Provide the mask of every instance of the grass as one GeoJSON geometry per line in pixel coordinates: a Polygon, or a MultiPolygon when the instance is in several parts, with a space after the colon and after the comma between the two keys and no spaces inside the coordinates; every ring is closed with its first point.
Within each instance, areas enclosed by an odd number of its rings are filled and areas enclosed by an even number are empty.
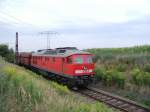
{"type": "Polygon", "coordinates": [[[107,88],[111,88],[117,90],[124,91],[123,93],[122,91],[122,96],[125,96],[129,98],[144,104],[150,107],[150,99],[146,99],[148,95],[150,98],[150,46],[148,45],[144,45],[146,46],[140,46],[125,48],[100,48],[90,49],[86,50],[94,54],[95,70],[95,74],[96,72],[95,78],[105,86],[107,86],[107,88]],[[133,97],[128,97],[131,95],[133,97]],[[137,96],[139,97],[141,98],[137,98],[137,96]]]}
{"type": "Polygon", "coordinates": [[[96,102],[97,103],[88,103],[83,100],[82,97],[77,97],[75,96],[68,90],[66,86],[62,86],[54,82],[44,79],[40,76],[30,71],[12,64],[10,64],[0,59],[0,112],[112,112],[112,110],[108,108],[104,105],[100,103],[96,102]]]}
{"type": "Polygon", "coordinates": [[[106,86],[110,86],[115,85],[120,88],[124,88],[125,84],[125,77],[123,73],[116,70],[108,70],[106,71],[96,67],[95,70],[95,78],[100,81],[106,86]]]}
{"type": "Polygon", "coordinates": [[[90,49],[86,50],[94,54],[94,59],[95,63],[99,65],[102,68],[108,69],[115,68],[119,68],[121,70],[126,71],[124,70],[129,70],[135,67],[139,67],[140,69],[149,71],[150,63],[150,46],[146,45],[148,46],[140,46],[128,48],[107,48],[99,49],[101,48],[90,49]]]}

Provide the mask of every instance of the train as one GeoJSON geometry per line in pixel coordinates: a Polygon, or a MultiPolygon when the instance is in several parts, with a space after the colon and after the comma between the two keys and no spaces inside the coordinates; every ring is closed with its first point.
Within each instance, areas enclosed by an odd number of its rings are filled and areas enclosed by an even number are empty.
{"type": "Polygon", "coordinates": [[[75,47],[59,47],[61,48],[49,49],[45,49],[39,50],[36,52],[20,52],[18,55],[18,64],[21,65],[25,66],[32,69],[43,73],[43,74],[51,79],[55,80],[64,84],[65,84],[70,87],[79,86],[86,86],[92,83],[94,75],[94,69],[93,54],[91,54],[91,53],[79,50],[75,47]]]}

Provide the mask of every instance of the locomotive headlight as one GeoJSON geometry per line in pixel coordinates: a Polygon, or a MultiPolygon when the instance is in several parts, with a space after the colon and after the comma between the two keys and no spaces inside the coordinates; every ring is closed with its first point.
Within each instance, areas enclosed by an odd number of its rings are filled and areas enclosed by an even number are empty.
{"type": "Polygon", "coordinates": [[[89,69],[89,72],[93,72],[93,70],[91,69],[89,69]]]}
{"type": "Polygon", "coordinates": [[[83,70],[75,70],[75,72],[76,74],[83,73],[83,70]]]}

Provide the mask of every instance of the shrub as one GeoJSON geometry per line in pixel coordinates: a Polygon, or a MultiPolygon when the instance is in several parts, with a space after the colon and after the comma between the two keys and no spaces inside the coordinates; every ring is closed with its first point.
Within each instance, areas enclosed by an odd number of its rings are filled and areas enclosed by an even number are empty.
{"type": "Polygon", "coordinates": [[[104,85],[109,86],[113,86],[111,85],[116,84],[118,87],[123,88],[125,84],[125,78],[123,73],[121,72],[119,72],[115,70],[108,70],[105,72],[104,70],[97,68],[95,68],[95,78],[102,81],[104,85]]]}
{"type": "Polygon", "coordinates": [[[147,72],[149,72],[150,74],[150,64],[146,64],[144,67],[144,71],[147,72]]]}
{"type": "Polygon", "coordinates": [[[128,65],[121,63],[123,64],[119,64],[117,67],[117,70],[120,72],[124,72],[126,70],[127,66],[128,65]]]}
{"type": "Polygon", "coordinates": [[[103,78],[104,84],[107,86],[111,86],[113,83],[112,72],[110,71],[106,71],[106,73],[103,78]]]}
{"type": "Polygon", "coordinates": [[[9,45],[1,44],[0,45],[0,56],[4,57],[5,59],[6,60],[10,62],[14,62],[14,58],[15,56],[14,52],[12,48],[10,50],[8,46],[9,45]]]}
{"type": "Polygon", "coordinates": [[[104,76],[104,70],[103,70],[99,68],[95,67],[94,71],[95,73],[94,77],[99,80],[102,80],[104,76]]]}
{"type": "Polygon", "coordinates": [[[150,73],[146,72],[145,72],[143,76],[143,81],[144,85],[146,85],[150,87],[150,73]]]}
{"type": "Polygon", "coordinates": [[[125,82],[125,78],[123,73],[121,72],[119,72],[115,70],[108,70],[110,71],[106,71],[106,73],[103,78],[104,84],[108,86],[112,86],[113,84],[118,86],[120,88],[124,88],[125,82]]]}
{"type": "Polygon", "coordinates": [[[123,73],[122,72],[114,71],[112,72],[113,82],[120,88],[124,88],[125,82],[125,77],[123,73]]]}
{"type": "Polygon", "coordinates": [[[143,84],[143,80],[141,71],[139,70],[141,69],[135,68],[137,69],[133,69],[131,73],[132,78],[132,82],[136,84],[136,85],[140,85],[139,86],[143,84]]]}
{"type": "Polygon", "coordinates": [[[132,83],[133,81],[136,85],[141,86],[145,85],[150,86],[150,73],[141,71],[138,69],[134,69],[131,74],[132,76],[132,83]]]}

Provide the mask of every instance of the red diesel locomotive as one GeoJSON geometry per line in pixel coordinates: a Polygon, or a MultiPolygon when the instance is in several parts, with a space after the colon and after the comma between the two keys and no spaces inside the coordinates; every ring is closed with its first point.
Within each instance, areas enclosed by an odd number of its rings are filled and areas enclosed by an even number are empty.
{"type": "Polygon", "coordinates": [[[90,83],[91,83],[94,73],[93,71],[94,67],[94,64],[92,60],[93,55],[87,52],[81,51],[74,47],[65,47],[63,48],[57,48],[53,50],[54,49],[38,50],[37,52],[33,53],[20,53],[18,57],[18,60],[19,64],[26,66],[39,71],[41,72],[41,71],[49,77],[60,81],[70,86],[82,85],[86,86],[90,83]]]}

